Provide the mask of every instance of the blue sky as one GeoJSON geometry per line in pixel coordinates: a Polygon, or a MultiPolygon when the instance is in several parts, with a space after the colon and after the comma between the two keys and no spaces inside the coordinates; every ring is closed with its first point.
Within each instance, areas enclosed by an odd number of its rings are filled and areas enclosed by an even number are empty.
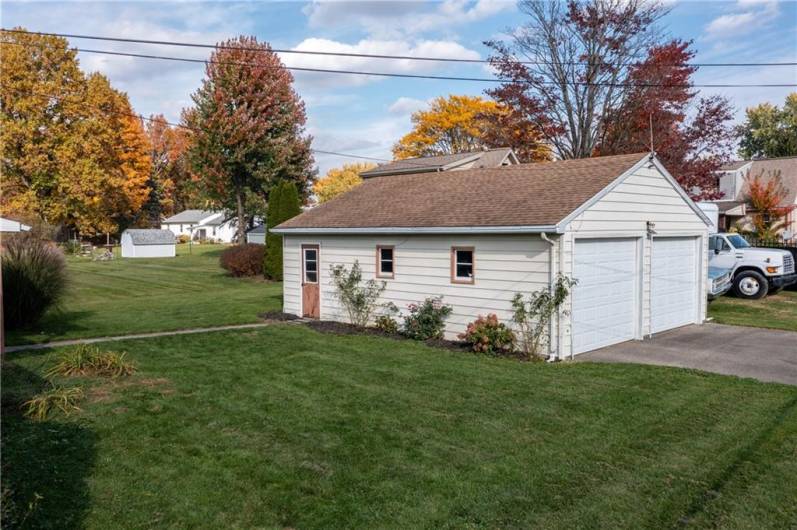
{"type": "MultiPolygon", "coordinates": [[[[483,40],[497,37],[523,20],[514,3],[501,0],[449,0],[434,3],[381,1],[349,2],[147,2],[2,2],[2,27],[25,26],[28,30],[212,43],[241,34],[254,35],[276,48],[470,58],[487,58],[483,40]]],[[[409,115],[435,96],[453,93],[481,94],[485,83],[371,78],[325,74],[296,73],[296,88],[307,104],[309,132],[315,137],[314,148],[389,159],[391,145],[410,128],[409,115]]],[[[698,62],[760,62],[797,61],[797,3],[762,0],[737,0],[704,2],[671,2],[672,11],[661,24],[669,36],[694,41],[698,62]]],[[[127,92],[137,112],[147,115],[159,112],[176,121],[203,77],[203,65],[140,59],[80,54],[81,66],[87,71],[99,70],[109,76],[116,87],[127,92]]],[[[288,55],[283,60],[290,66],[483,77],[491,75],[483,66],[288,55]]],[[[797,83],[797,70],[793,67],[759,68],[702,68],[696,76],[696,83],[797,83]]],[[[71,40],[74,46],[206,59],[209,50],[71,40]]],[[[780,105],[790,89],[734,89],[714,90],[731,98],[740,120],[746,107],[766,100],[780,105]]],[[[317,154],[320,172],[350,160],[317,154]]]]}

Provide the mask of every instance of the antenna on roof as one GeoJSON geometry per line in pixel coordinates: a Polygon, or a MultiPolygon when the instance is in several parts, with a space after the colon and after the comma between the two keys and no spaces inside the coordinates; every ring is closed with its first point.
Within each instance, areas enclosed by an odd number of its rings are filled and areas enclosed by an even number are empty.
{"type": "Polygon", "coordinates": [[[651,153],[655,153],[654,144],[653,127],[652,116],[652,112],[650,112],[649,115],[649,149],[651,153]]]}

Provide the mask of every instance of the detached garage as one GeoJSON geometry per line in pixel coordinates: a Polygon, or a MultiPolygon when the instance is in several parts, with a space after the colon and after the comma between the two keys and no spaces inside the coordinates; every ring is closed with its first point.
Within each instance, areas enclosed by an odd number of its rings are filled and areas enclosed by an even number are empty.
{"type": "Polygon", "coordinates": [[[424,174],[404,174],[367,178],[362,185],[275,228],[284,238],[284,312],[315,318],[346,321],[330,281],[330,265],[359,263],[365,276],[386,281],[383,299],[401,308],[438,294],[454,309],[446,323],[446,336],[453,339],[481,314],[496,313],[501,321],[510,322],[512,296],[548,288],[560,272],[579,281],[562,311],[551,325],[548,347],[551,357],[566,357],[689,324],[703,323],[706,311],[707,238],[710,221],[669,174],[653,154],[639,154],[424,174]]]}
{"type": "Polygon", "coordinates": [[[121,254],[123,258],[144,258],[167,257],[175,257],[176,253],[175,246],[175,236],[170,230],[158,229],[128,229],[123,232],[121,238],[121,254]]]}

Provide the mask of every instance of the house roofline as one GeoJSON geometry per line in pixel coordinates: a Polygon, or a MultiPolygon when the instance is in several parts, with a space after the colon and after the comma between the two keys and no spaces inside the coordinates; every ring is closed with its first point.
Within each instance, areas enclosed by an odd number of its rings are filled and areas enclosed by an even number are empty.
{"type": "Polygon", "coordinates": [[[545,232],[557,232],[557,225],[520,225],[518,226],[474,226],[434,227],[320,227],[294,228],[277,228],[271,229],[272,233],[283,235],[303,234],[322,235],[349,234],[394,234],[398,235],[417,234],[519,234],[526,233],[533,234],[545,232]]]}

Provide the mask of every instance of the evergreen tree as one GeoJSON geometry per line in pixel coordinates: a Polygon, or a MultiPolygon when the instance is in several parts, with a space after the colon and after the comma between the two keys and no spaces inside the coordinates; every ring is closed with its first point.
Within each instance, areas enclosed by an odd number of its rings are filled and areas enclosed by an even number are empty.
{"type": "Polygon", "coordinates": [[[272,233],[270,229],[301,213],[301,205],[297,188],[294,182],[282,181],[271,193],[277,192],[277,197],[270,197],[268,209],[266,244],[266,254],[264,264],[264,272],[267,278],[281,282],[283,278],[283,265],[282,236],[272,233]]]}

